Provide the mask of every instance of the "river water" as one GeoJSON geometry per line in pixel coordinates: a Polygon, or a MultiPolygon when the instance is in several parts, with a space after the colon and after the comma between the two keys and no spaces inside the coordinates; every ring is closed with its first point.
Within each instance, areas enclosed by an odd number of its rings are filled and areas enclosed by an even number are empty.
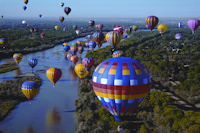
{"type": "MultiPolygon", "coordinates": [[[[24,55],[22,60],[19,64],[19,70],[15,70],[7,73],[0,74],[0,82],[5,80],[12,79],[16,76],[22,73],[22,74],[33,71],[27,62],[29,58],[34,57],[38,59],[38,64],[33,70],[34,73],[40,76],[42,80],[42,84],[40,90],[38,94],[34,99],[30,105],[30,101],[23,102],[17,105],[10,115],[4,120],[0,122],[0,130],[4,133],[22,133],[26,132],[45,133],[76,133],[75,127],[76,125],[74,116],[75,104],[75,100],[78,96],[78,80],[79,78],[74,71],[74,65],[68,60],[63,56],[63,48],[62,43],[50,49],[34,53],[29,53],[31,54],[24,55]],[[54,88],[53,85],[48,79],[46,75],[46,70],[52,67],[56,67],[62,69],[62,76],[60,80],[56,84],[54,88]]],[[[78,41],[79,40],[86,41],[85,37],[79,38],[67,43],[70,44],[78,41]]],[[[88,51],[85,51],[80,55],[77,51],[77,55],[83,59],[88,51]]],[[[13,59],[12,58],[9,59],[1,60],[0,65],[13,59]]],[[[102,48],[110,44],[107,43],[103,43],[102,48]]],[[[87,50],[89,48],[84,48],[87,50]]]]}

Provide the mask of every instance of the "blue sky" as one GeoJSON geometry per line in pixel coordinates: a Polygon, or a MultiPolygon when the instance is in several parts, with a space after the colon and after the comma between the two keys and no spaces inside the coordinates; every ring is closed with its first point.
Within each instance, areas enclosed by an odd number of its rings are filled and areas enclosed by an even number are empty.
{"type": "Polygon", "coordinates": [[[17,17],[21,18],[30,17],[38,17],[39,14],[41,14],[45,17],[57,17],[62,16],[66,17],[67,16],[63,11],[66,6],[70,7],[72,10],[68,17],[69,18],[127,18],[146,18],[147,16],[154,15],[158,17],[165,18],[165,17],[170,18],[181,18],[185,17],[194,18],[200,18],[200,0],[62,0],[29,0],[29,3],[26,5],[28,10],[24,11],[23,8],[24,4],[23,0],[0,0],[0,15],[4,15],[4,17],[17,17]],[[65,3],[64,7],[62,7],[60,5],[61,2],[65,3]]]}

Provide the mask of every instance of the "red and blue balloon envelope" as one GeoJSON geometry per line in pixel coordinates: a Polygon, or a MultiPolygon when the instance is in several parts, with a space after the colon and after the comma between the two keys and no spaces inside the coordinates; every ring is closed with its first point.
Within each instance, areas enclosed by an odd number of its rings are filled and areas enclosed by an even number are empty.
{"type": "Polygon", "coordinates": [[[82,63],[86,70],[89,71],[94,65],[94,59],[91,57],[85,57],[82,61],[82,63]]]}
{"type": "Polygon", "coordinates": [[[183,35],[181,33],[177,33],[176,35],[175,33],[175,39],[178,40],[182,39],[183,35]]]}
{"type": "Polygon", "coordinates": [[[127,57],[118,57],[114,58],[110,58],[104,61],[97,66],[94,72],[92,77],[92,81],[93,89],[97,97],[107,110],[114,116],[116,121],[121,121],[123,116],[127,116],[130,113],[137,108],[137,107],[147,95],[150,89],[151,79],[148,71],[144,66],[144,65],[137,60],[127,57]]]}

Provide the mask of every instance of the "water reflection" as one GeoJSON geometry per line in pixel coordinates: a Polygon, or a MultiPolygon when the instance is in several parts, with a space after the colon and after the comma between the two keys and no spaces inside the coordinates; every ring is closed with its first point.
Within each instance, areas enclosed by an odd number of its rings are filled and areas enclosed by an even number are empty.
{"type": "Polygon", "coordinates": [[[46,125],[49,133],[50,132],[55,133],[59,131],[60,129],[61,120],[61,116],[60,111],[59,113],[55,106],[54,105],[53,109],[52,109],[47,113],[46,118],[46,125]]]}
{"type": "Polygon", "coordinates": [[[35,133],[37,132],[33,129],[32,125],[29,125],[29,128],[24,132],[27,133],[35,133]]]}
{"type": "Polygon", "coordinates": [[[74,70],[74,66],[71,65],[68,69],[68,72],[66,72],[70,74],[71,81],[72,80],[76,80],[77,79],[77,75],[74,70]]]}

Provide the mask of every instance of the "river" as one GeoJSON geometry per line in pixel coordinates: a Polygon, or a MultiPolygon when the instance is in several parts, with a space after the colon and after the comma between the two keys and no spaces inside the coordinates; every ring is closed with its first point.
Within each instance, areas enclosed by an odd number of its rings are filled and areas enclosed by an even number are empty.
{"type": "MultiPolygon", "coordinates": [[[[22,60],[19,64],[19,70],[15,70],[7,73],[0,74],[0,82],[5,80],[12,79],[16,76],[22,73],[27,73],[32,71],[32,68],[28,65],[27,60],[32,57],[38,58],[38,64],[33,70],[34,73],[40,76],[42,80],[42,84],[40,90],[38,94],[34,99],[30,105],[30,101],[23,102],[17,105],[10,115],[4,120],[0,122],[0,130],[4,133],[18,133],[29,132],[33,131],[36,133],[76,133],[75,127],[76,125],[74,112],[75,108],[75,100],[78,96],[78,80],[79,78],[74,71],[74,65],[68,60],[63,56],[63,48],[62,43],[50,49],[34,53],[24,55],[22,60]],[[56,84],[54,88],[53,85],[48,79],[46,75],[46,70],[52,67],[56,67],[62,69],[62,76],[60,80],[56,84]]],[[[66,42],[69,44],[76,42],[79,40],[86,41],[85,37],[79,38],[72,41],[66,42]]],[[[80,55],[77,51],[77,55],[83,59],[88,51],[85,51],[80,55]]],[[[0,65],[13,59],[13,58],[1,60],[0,65]]],[[[110,44],[107,43],[103,43],[102,48],[110,44]]],[[[87,50],[89,48],[84,48],[87,50]]]]}

